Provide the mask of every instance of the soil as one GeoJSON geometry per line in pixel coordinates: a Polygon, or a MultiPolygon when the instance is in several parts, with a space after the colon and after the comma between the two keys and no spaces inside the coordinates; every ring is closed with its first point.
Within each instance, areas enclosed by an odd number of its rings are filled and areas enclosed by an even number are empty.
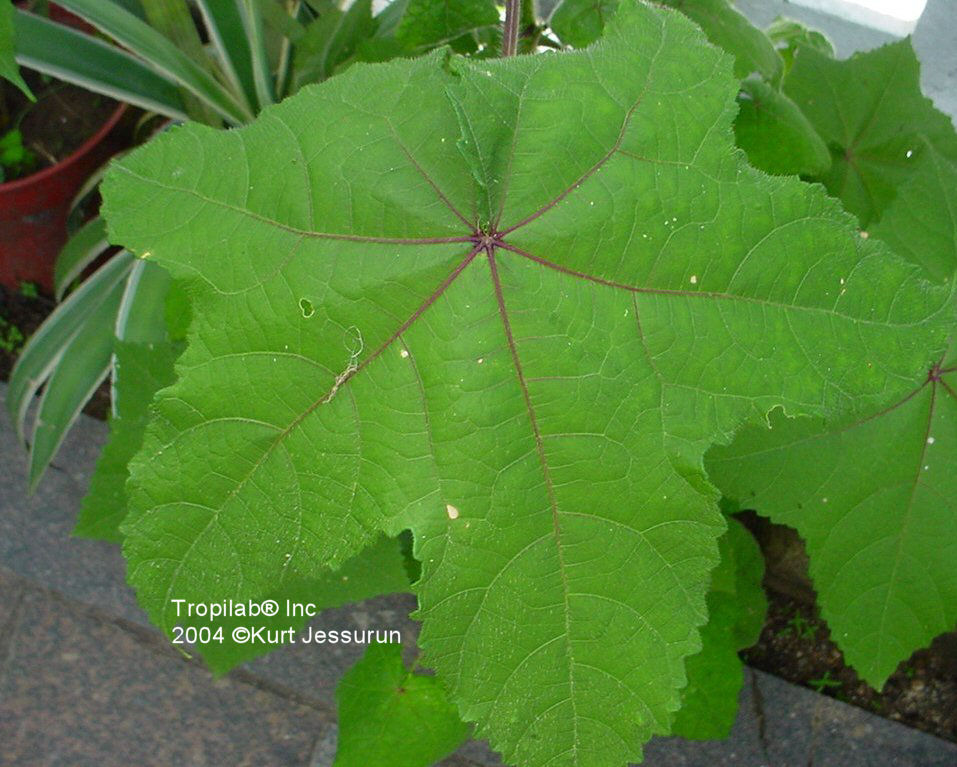
{"type": "Polygon", "coordinates": [[[23,144],[36,155],[38,163],[32,172],[51,166],[73,153],[91,136],[99,130],[119,105],[116,101],[73,85],[44,77],[25,69],[21,72],[37,98],[37,103],[30,103],[23,94],[11,85],[4,83],[0,95],[0,135],[13,127],[19,127],[23,136],[23,144]]]}
{"type": "MultiPolygon", "coordinates": [[[[765,588],[769,601],[769,611],[759,642],[741,653],[742,659],[749,665],[843,701],[957,743],[957,633],[949,633],[936,638],[928,649],[918,651],[909,659],[901,664],[879,693],[859,679],[855,671],[845,664],[841,652],[830,639],[828,627],[821,619],[813,599],[804,598],[805,585],[800,578],[790,578],[788,583],[797,583],[797,588],[786,587],[790,594],[778,589],[784,580],[771,564],[765,578],[765,588]]],[[[766,540],[780,538],[767,532],[794,534],[792,530],[761,521],[759,530],[754,530],[751,518],[743,520],[755,532],[767,555],[766,540]]]]}
{"type": "MultiPolygon", "coordinates": [[[[56,305],[53,299],[42,294],[32,295],[33,291],[29,288],[17,292],[0,285],[0,380],[5,381],[9,379],[10,373],[22,346],[22,340],[30,337],[56,305]]],[[[110,410],[109,381],[105,381],[84,408],[82,412],[105,421],[110,410]]]]}

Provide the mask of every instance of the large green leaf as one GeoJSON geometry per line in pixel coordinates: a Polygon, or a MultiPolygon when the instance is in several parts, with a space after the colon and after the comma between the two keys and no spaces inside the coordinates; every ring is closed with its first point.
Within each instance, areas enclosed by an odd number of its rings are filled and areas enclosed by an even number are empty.
{"type": "Polygon", "coordinates": [[[11,0],[0,0],[0,77],[9,81],[19,88],[24,94],[32,98],[32,93],[20,74],[15,57],[15,32],[13,24],[14,12],[11,0]]]}
{"type": "Polygon", "coordinates": [[[938,111],[920,91],[918,62],[909,38],[868,52],[858,53],[846,60],[836,60],[812,47],[801,47],[783,84],[784,91],[802,110],[830,149],[833,161],[831,169],[820,178],[831,193],[840,198],[847,209],[857,215],[864,228],[878,219],[895,196],[897,188],[913,174],[913,167],[926,142],[952,162],[957,162],[957,139],[950,118],[938,111]]]}
{"type": "Polygon", "coordinates": [[[369,646],[364,656],[342,679],[337,690],[339,709],[339,739],[334,767],[363,767],[388,764],[392,767],[429,767],[451,753],[468,737],[469,729],[458,717],[455,709],[436,678],[415,673],[405,667],[401,655],[402,647],[398,644],[374,644],[369,646]]]}
{"type": "MultiPolygon", "coordinates": [[[[777,522],[794,527],[806,540],[812,577],[833,638],[860,676],[879,689],[900,662],[957,623],[957,476],[957,349],[952,348],[913,375],[911,389],[882,409],[864,413],[851,423],[774,417],[772,431],[745,429],[729,448],[717,448],[709,455],[708,472],[725,492],[777,522]]],[[[957,265],[957,169],[928,149],[922,156],[914,176],[888,210],[874,234],[890,240],[937,279],[949,279],[957,265]]]]}
{"type": "Polygon", "coordinates": [[[751,534],[736,520],[730,519],[727,532],[719,540],[720,563],[714,571],[707,601],[709,620],[701,632],[702,651],[687,661],[688,685],[683,692],[682,705],[676,715],[672,730],[673,734],[690,739],[720,739],[728,736],[737,716],[739,695],[744,679],[743,666],[737,652],[754,644],[760,636],[767,608],[767,602],[762,586],[764,564],[761,551],[751,534]]]}
{"type": "Polygon", "coordinates": [[[163,265],[190,290],[194,314],[176,384],[160,394],[143,449],[131,465],[131,511],[123,528],[130,580],[153,619],[168,631],[174,620],[168,599],[246,598],[265,594],[290,573],[314,578],[352,556],[379,533],[412,529],[423,575],[417,582],[425,662],[443,677],[462,715],[511,762],[610,766],[639,758],[643,740],[667,729],[685,683],[684,658],[699,650],[708,581],[724,524],[702,470],[703,450],[779,405],[796,414],[822,415],[894,396],[943,348],[945,291],[930,288],[878,243],[855,236],[851,219],[819,188],[755,172],[733,146],[731,128],[738,85],[729,63],[682,15],[627,1],[601,43],[585,52],[471,62],[447,54],[350,70],[267,111],[247,128],[226,132],[190,125],[172,130],[114,165],[103,189],[112,239],[163,265]]]}

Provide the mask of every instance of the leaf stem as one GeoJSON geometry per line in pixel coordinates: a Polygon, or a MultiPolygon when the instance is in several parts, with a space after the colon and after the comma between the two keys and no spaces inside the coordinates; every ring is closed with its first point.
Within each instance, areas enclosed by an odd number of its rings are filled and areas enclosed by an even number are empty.
{"type": "Polygon", "coordinates": [[[506,0],[506,13],[503,31],[502,56],[507,57],[516,55],[518,44],[519,30],[522,8],[522,0],[506,0]]]}

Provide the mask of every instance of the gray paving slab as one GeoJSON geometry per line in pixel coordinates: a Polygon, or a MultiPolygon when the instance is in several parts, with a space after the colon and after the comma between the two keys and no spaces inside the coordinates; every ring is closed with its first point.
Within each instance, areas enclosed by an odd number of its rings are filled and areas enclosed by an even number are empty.
{"type": "MultiPolygon", "coordinates": [[[[0,466],[5,467],[0,486],[0,565],[30,580],[66,594],[83,602],[96,605],[126,619],[148,625],[148,620],[125,583],[125,565],[117,545],[71,537],[76,515],[98,455],[107,435],[106,424],[84,416],[69,434],[54,462],[34,494],[27,496],[27,469],[25,452],[18,442],[5,407],[0,409],[0,466]]],[[[0,401],[5,399],[7,385],[0,383],[0,401]]]]}
{"type": "Polygon", "coordinates": [[[27,589],[0,678],[0,763],[6,767],[170,767],[175,764],[196,767],[231,767],[235,765],[293,767],[307,764],[316,742],[332,724],[328,713],[233,678],[214,679],[197,663],[188,661],[150,637],[143,639],[117,625],[91,615],[75,604],[36,589],[27,589]]]}

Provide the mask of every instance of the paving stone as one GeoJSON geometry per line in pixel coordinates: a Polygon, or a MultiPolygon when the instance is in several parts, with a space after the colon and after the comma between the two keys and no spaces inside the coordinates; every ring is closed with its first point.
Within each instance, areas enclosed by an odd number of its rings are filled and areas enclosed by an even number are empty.
{"type": "Polygon", "coordinates": [[[114,624],[94,618],[66,602],[35,590],[26,593],[0,685],[0,764],[9,767],[168,767],[173,764],[194,767],[272,766],[279,767],[306,767],[316,742],[331,724],[323,712],[229,677],[214,681],[198,664],[182,659],[160,643],[153,647],[114,624]]]}
{"type": "Polygon", "coordinates": [[[8,656],[12,637],[15,631],[22,598],[22,587],[20,583],[0,568],[0,677],[2,677],[3,669],[8,656]]]}
{"type": "Polygon", "coordinates": [[[769,763],[775,767],[896,767],[952,767],[957,764],[957,745],[787,682],[771,675],[754,671],[760,693],[769,763]]]}
{"type": "MultiPolygon", "coordinates": [[[[0,410],[0,466],[5,467],[0,487],[0,565],[25,578],[127,619],[148,625],[148,620],[125,583],[125,565],[118,547],[110,544],[71,537],[80,501],[85,493],[89,477],[107,433],[105,424],[85,416],[81,417],[64,442],[60,452],[33,495],[27,496],[26,452],[19,443],[5,408],[0,410]]],[[[6,397],[6,384],[0,384],[0,400],[6,397]]]]}

